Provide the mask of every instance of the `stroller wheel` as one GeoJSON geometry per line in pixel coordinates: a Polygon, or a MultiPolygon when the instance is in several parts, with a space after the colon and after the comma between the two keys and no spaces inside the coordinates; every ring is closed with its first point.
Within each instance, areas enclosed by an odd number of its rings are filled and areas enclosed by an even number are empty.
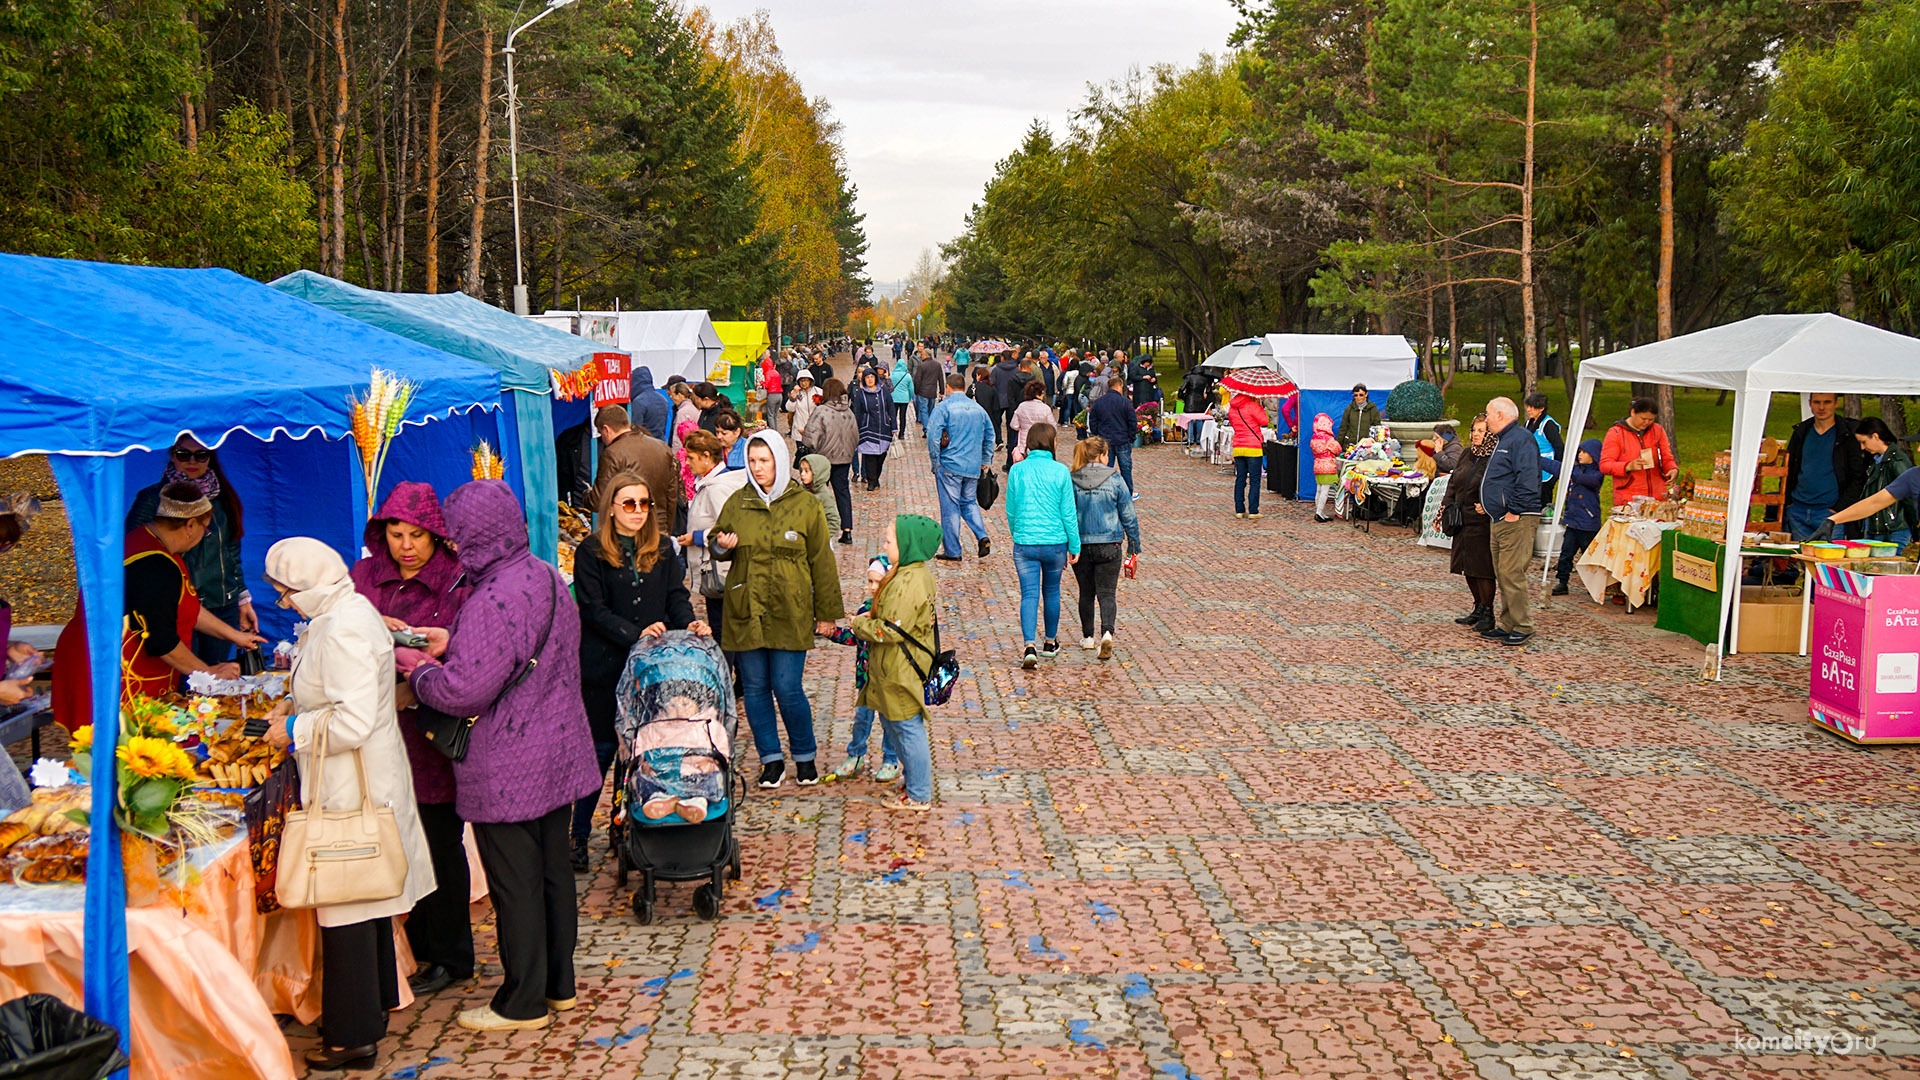
{"type": "Polygon", "coordinates": [[[718,918],[720,906],[720,890],[718,885],[706,884],[696,888],[693,896],[695,912],[703,919],[714,920],[718,918]]]}
{"type": "Polygon", "coordinates": [[[632,909],[638,923],[642,925],[650,925],[653,920],[653,903],[637,892],[632,899],[632,909]]]}

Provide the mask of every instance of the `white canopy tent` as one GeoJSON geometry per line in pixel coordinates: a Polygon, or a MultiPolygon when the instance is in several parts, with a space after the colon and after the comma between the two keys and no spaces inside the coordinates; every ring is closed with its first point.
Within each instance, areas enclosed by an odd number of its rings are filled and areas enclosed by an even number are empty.
{"type": "Polygon", "coordinates": [[[651,371],[656,386],[663,386],[669,377],[679,375],[694,383],[706,380],[715,361],[722,355],[725,347],[706,310],[689,310],[609,312],[550,310],[535,318],[541,320],[565,320],[573,324],[572,332],[579,333],[612,324],[612,340],[605,342],[631,354],[635,367],[651,371]]]}
{"type": "MultiPolygon", "coordinates": [[[[1726,562],[1720,574],[1722,641],[1730,647],[1737,639],[1740,535],[1748,519],[1760,445],[1774,393],[1920,394],[1920,340],[1830,314],[1761,316],[1582,361],[1567,431],[1568,445],[1577,445],[1589,418],[1595,385],[1602,380],[1636,381],[1732,392],[1734,416],[1726,562]],[[1736,623],[1728,630],[1730,612],[1736,623]]],[[[1560,520],[1569,486],[1561,483],[1555,495],[1554,520],[1560,520]]]]}
{"type": "Polygon", "coordinates": [[[1409,341],[1398,335],[1340,335],[1275,333],[1266,337],[1280,371],[1293,380],[1303,391],[1324,390],[1350,391],[1354,384],[1364,384],[1383,393],[1414,375],[1415,355],[1409,341]]]}
{"type": "Polygon", "coordinates": [[[1221,372],[1257,367],[1264,367],[1277,372],[1279,367],[1270,344],[1264,338],[1249,338],[1234,341],[1216,350],[1198,365],[1200,369],[1221,372]]]}

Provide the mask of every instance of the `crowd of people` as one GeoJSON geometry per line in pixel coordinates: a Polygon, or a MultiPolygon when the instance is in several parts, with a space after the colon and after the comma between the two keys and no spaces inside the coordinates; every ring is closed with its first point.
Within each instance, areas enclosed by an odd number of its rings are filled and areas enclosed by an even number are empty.
{"type": "MultiPolygon", "coordinates": [[[[1061,652],[1061,584],[1073,569],[1081,646],[1105,662],[1115,656],[1120,578],[1143,547],[1131,451],[1141,433],[1140,406],[1161,400],[1151,364],[1127,356],[1016,351],[986,363],[901,341],[890,356],[858,345],[851,392],[821,353],[785,350],[758,363],[746,416],[713,384],[675,381],[594,413],[599,468],[564,478],[563,492],[591,506],[597,527],[576,549],[572,586],[531,552],[522,508],[504,481],[474,480],[440,500],[426,483],[399,482],[374,513],[353,566],[317,539],[283,538],[267,551],[264,573],[280,604],[308,622],[286,701],[270,718],[269,739],[295,756],[308,806],[353,810],[366,795],[394,810],[408,867],[404,889],[390,900],[321,907],[323,1045],[307,1057],[315,1070],[372,1064],[398,991],[390,919],[405,914],[417,996],[472,979],[476,963],[463,832],[471,825],[495,911],[503,981],[489,1000],[458,1015],[473,1030],[537,1028],[577,1005],[572,957],[577,934],[577,873],[587,870],[595,812],[617,749],[618,680],[635,644],[673,632],[712,637],[730,660],[758,756],[760,790],[867,774],[898,786],[886,806],[924,812],[934,799],[925,687],[938,636],[936,564],[990,558],[995,547],[982,509],[1003,485],[1011,558],[1019,584],[1020,666],[1030,671],[1061,652]],[[890,457],[915,440],[923,444],[939,517],[900,513],[872,532],[883,552],[865,564],[860,607],[850,612],[833,548],[855,535],[854,478],[872,492],[913,465],[890,457]],[[809,652],[834,643],[856,650],[852,736],[836,769],[822,773],[814,704],[804,688],[809,652]],[[465,718],[466,754],[449,758],[426,735],[446,718],[465,718]]],[[[1522,646],[1535,635],[1525,574],[1542,512],[1558,483],[1568,484],[1559,584],[1599,528],[1601,486],[1612,477],[1615,499],[1663,492],[1677,466],[1648,400],[1600,437],[1583,441],[1565,470],[1563,435],[1540,397],[1491,400],[1461,440],[1444,427],[1428,449],[1449,480],[1442,511],[1473,609],[1457,621],[1501,645],[1522,646]]],[[[257,647],[259,622],[240,562],[243,505],[212,450],[183,435],[127,520],[125,664],[132,690],[164,691],[189,672],[235,673],[232,650],[257,647]]],[[[1868,535],[1910,538],[1920,478],[1881,421],[1837,418],[1831,396],[1815,395],[1812,419],[1794,429],[1786,515],[1797,537],[1864,521],[1868,535]]],[[[1260,400],[1239,393],[1224,408],[1233,436],[1235,516],[1258,518],[1261,436],[1272,420],[1260,400]]],[[[1366,387],[1339,419],[1316,415],[1308,442],[1321,483],[1315,516],[1322,521],[1340,446],[1379,422],[1366,387]]],[[[69,728],[88,722],[86,665],[62,663],[54,706],[69,728]]],[[[84,657],[78,611],[61,644],[84,657]]],[[[674,810],[695,821],[706,807],[684,799],[674,810]]]]}

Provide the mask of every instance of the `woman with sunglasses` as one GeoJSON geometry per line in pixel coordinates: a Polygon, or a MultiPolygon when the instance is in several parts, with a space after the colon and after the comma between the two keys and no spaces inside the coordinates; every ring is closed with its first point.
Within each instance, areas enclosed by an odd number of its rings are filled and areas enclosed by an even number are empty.
{"type": "MultiPolygon", "coordinates": [[[[616,691],[628,653],[640,638],[683,628],[704,636],[709,632],[707,624],[695,618],[682,564],[653,512],[654,500],[645,479],[627,473],[611,482],[596,536],[583,544],[576,560],[574,589],[582,626],[580,645],[581,691],[602,779],[617,750],[616,691]]],[[[571,830],[571,860],[576,873],[588,869],[588,842],[600,788],[575,802],[571,830]]]]}
{"type": "Polygon", "coordinates": [[[202,611],[191,640],[193,653],[212,664],[230,660],[232,647],[253,648],[263,640],[257,633],[259,626],[241,564],[241,540],[244,533],[241,501],[223,472],[215,453],[189,434],[181,434],[170,451],[161,480],[138,493],[125,521],[129,534],[154,520],[164,486],[179,483],[192,484],[212,505],[212,514],[200,543],[182,554],[202,611]]]}

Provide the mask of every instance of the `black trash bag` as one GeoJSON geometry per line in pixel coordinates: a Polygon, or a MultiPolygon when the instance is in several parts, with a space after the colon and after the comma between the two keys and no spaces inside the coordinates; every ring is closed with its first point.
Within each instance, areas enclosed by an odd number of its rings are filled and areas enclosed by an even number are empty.
{"type": "Polygon", "coordinates": [[[111,1026],[70,1007],[50,994],[31,994],[0,1004],[0,1080],[101,1080],[130,1064],[118,1051],[119,1033],[111,1026]]]}

